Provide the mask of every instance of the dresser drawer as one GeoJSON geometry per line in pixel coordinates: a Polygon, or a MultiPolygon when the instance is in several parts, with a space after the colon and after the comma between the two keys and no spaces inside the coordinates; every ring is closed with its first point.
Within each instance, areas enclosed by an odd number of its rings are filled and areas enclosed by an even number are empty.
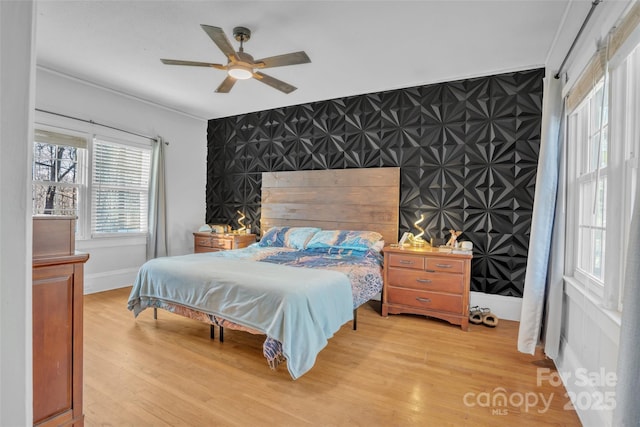
{"type": "Polygon", "coordinates": [[[465,261],[463,260],[453,259],[435,258],[426,258],[426,264],[425,269],[431,271],[453,273],[464,273],[465,261]]]}
{"type": "Polygon", "coordinates": [[[420,256],[416,256],[401,254],[390,254],[389,257],[389,267],[398,267],[414,269],[423,270],[425,266],[424,260],[425,261],[424,257],[420,256]]]}
{"type": "Polygon", "coordinates": [[[461,294],[464,290],[464,276],[460,274],[455,274],[437,273],[406,269],[390,268],[388,274],[388,281],[390,286],[416,289],[420,290],[437,291],[461,294]]]}
{"type": "Polygon", "coordinates": [[[455,295],[433,292],[429,292],[410,289],[397,288],[389,286],[387,293],[388,303],[404,305],[420,309],[440,311],[458,314],[463,314],[463,304],[461,295],[455,295]]]}

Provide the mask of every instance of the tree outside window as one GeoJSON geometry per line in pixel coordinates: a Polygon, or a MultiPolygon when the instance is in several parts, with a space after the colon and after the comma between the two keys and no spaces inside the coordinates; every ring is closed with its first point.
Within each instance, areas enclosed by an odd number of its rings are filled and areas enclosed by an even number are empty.
{"type": "Polygon", "coordinates": [[[64,215],[79,216],[79,206],[80,188],[83,183],[82,178],[81,161],[86,145],[86,139],[44,130],[36,130],[35,135],[32,172],[33,184],[33,214],[64,215]]]}

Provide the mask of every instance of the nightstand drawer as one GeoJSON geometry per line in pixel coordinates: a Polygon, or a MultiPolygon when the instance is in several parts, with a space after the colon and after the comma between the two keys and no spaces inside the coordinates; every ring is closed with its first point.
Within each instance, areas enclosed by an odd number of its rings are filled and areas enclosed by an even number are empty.
{"type": "Polygon", "coordinates": [[[204,232],[197,232],[192,234],[194,235],[194,253],[223,251],[227,250],[244,248],[256,241],[256,234],[228,234],[204,232]]]}
{"type": "Polygon", "coordinates": [[[212,239],[209,237],[196,237],[195,240],[195,246],[209,247],[213,247],[212,244],[212,239]]]}
{"type": "Polygon", "coordinates": [[[222,249],[203,246],[196,246],[194,249],[194,253],[198,253],[217,252],[222,251],[222,249]]]}
{"type": "Polygon", "coordinates": [[[434,273],[407,269],[390,268],[388,274],[388,281],[390,286],[416,289],[420,290],[437,291],[461,294],[464,290],[464,276],[459,274],[434,273]]]}
{"type": "Polygon", "coordinates": [[[421,309],[441,311],[459,314],[463,314],[463,303],[461,295],[444,294],[435,292],[427,292],[409,289],[395,288],[390,286],[388,289],[388,302],[392,304],[397,304],[404,305],[421,309]]]}
{"type": "Polygon", "coordinates": [[[437,258],[426,258],[426,265],[425,269],[431,271],[453,273],[464,273],[465,264],[464,260],[449,259],[437,258]]]}
{"type": "Polygon", "coordinates": [[[233,240],[227,239],[220,239],[212,238],[211,241],[211,247],[227,250],[228,249],[232,249],[233,245],[233,240]]]}
{"type": "Polygon", "coordinates": [[[423,270],[425,266],[424,261],[424,257],[420,256],[416,256],[400,254],[391,254],[389,257],[389,267],[399,267],[413,269],[423,270]]]}

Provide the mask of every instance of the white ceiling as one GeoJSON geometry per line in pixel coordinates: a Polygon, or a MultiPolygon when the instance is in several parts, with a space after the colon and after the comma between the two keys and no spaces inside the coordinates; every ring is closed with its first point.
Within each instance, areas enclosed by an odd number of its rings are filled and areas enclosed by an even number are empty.
{"type": "Polygon", "coordinates": [[[538,67],[563,60],[550,56],[551,51],[566,52],[591,4],[588,0],[352,1],[148,1],[76,1],[42,0],[37,3],[37,65],[205,119],[216,118],[321,100],[538,67]],[[225,76],[224,71],[207,68],[163,65],[159,58],[225,63],[225,57],[201,28],[200,23],[222,27],[236,48],[232,28],[241,25],[252,29],[252,38],[245,46],[245,51],[258,58],[301,50],[307,51],[312,63],[264,70],[267,74],[295,85],[299,89],[287,95],[255,80],[239,81],[228,95],[213,92],[225,76]]]}

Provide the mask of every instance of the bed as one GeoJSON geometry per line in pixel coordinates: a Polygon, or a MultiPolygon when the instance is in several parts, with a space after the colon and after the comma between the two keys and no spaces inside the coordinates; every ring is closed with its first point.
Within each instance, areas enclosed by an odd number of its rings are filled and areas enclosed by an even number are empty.
{"type": "Polygon", "coordinates": [[[128,307],[136,317],[147,308],[162,309],[218,326],[221,340],[224,328],[237,329],[266,335],[262,351],[273,369],[285,361],[290,375],[295,380],[308,372],[314,364],[318,353],[326,346],[329,338],[350,320],[355,322],[356,308],[380,293],[382,286],[382,258],[379,252],[383,244],[397,242],[399,168],[378,168],[374,169],[263,173],[261,228],[267,231],[259,242],[243,249],[221,252],[196,254],[150,260],[141,267],[128,302],[128,307]]]}

